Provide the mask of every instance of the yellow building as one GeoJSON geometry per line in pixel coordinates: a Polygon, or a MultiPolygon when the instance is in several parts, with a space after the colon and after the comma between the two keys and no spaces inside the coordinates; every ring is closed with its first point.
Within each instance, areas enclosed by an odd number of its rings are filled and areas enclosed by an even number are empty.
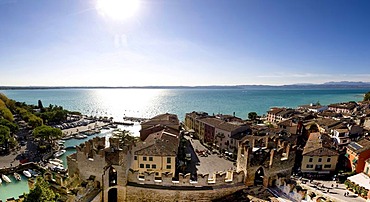
{"type": "Polygon", "coordinates": [[[175,176],[176,164],[176,159],[178,150],[179,142],[179,138],[178,134],[173,134],[162,130],[162,131],[150,134],[144,142],[140,142],[133,148],[134,154],[131,166],[132,170],[137,170],[141,173],[148,172],[155,172],[157,177],[161,177],[162,173],[166,173],[167,172],[172,173],[173,178],[175,176]]]}
{"type": "Polygon", "coordinates": [[[331,144],[331,140],[328,135],[318,133],[311,133],[305,146],[302,155],[303,157],[301,167],[302,174],[309,175],[321,176],[329,174],[334,171],[335,171],[338,160],[339,154],[334,150],[330,148],[331,144]]]}

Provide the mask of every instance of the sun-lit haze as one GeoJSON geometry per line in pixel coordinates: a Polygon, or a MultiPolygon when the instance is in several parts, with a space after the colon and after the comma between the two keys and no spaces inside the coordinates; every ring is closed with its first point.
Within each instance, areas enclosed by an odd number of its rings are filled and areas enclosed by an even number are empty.
{"type": "Polygon", "coordinates": [[[139,7],[139,0],[97,0],[96,7],[96,8],[101,15],[104,16],[111,18],[115,20],[125,20],[133,16],[137,11],[139,7]]]}
{"type": "Polygon", "coordinates": [[[290,0],[273,1],[257,0],[87,0],[64,0],[60,1],[40,0],[0,0],[0,86],[137,86],[160,85],[226,85],[249,84],[270,84],[274,85],[300,83],[321,83],[329,81],[370,81],[370,11],[370,1],[363,0],[352,2],[341,0],[304,0],[300,1],[290,0]]]}

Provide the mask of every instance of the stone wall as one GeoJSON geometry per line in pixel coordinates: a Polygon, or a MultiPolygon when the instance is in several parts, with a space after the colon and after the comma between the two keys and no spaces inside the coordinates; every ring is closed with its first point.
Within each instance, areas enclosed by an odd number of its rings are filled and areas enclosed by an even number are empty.
{"type": "Polygon", "coordinates": [[[181,202],[193,201],[206,202],[226,196],[235,192],[242,189],[246,188],[246,186],[242,184],[238,184],[230,186],[227,187],[217,188],[209,190],[178,190],[160,189],[156,189],[144,187],[131,186],[131,185],[127,186],[127,196],[126,201],[135,202],[148,201],[164,202],[183,201],[181,202]]]}
{"type": "Polygon", "coordinates": [[[207,174],[198,174],[197,181],[192,181],[190,178],[190,174],[182,175],[181,173],[179,176],[179,180],[175,182],[172,178],[172,173],[165,173],[159,178],[155,178],[155,172],[150,172],[152,173],[146,172],[141,175],[138,171],[134,171],[130,169],[128,173],[128,181],[133,183],[142,184],[152,185],[167,186],[212,186],[227,185],[231,185],[241,183],[244,181],[244,173],[242,172],[231,171],[215,173],[211,175],[207,174]]]}
{"type": "Polygon", "coordinates": [[[266,136],[264,137],[251,137],[240,144],[238,148],[237,171],[242,171],[246,173],[245,182],[246,186],[253,186],[254,184],[256,173],[258,170],[263,172],[263,185],[267,187],[273,185],[277,179],[278,175],[283,176],[290,176],[292,169],[294,165],[295,159],[296,146],[292,146],[291,142],[285,141],[273,136],[266,136]]]}

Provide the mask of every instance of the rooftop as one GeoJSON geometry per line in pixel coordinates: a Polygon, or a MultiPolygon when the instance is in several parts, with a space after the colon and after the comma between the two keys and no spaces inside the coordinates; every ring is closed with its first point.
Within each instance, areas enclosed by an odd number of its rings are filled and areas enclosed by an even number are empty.
{"type": "Polygon", "coordinates": [[[357,154],[358,154],[370,149],[370,141],[366,139],[363,139],[357,142],[352,142],[347,146],[347,150],[348,149],[356,153],[357,154]]]}
{"type": "Polygon", "coordinates": [[[324,134],[321,134],[317,132],[318,133],[311,133],[305,146],[302,154],[304,155],[315,156],[333,156],[340,155],[334,150],[330,149],[331,144],[331,140],[330,137],[324,134]]]}

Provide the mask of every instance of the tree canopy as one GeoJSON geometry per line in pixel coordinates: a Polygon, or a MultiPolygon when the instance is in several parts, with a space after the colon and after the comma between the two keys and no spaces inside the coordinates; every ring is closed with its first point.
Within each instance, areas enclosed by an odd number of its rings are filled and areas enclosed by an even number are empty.
{"type": "Polygon", "coordinates": [[[10,136],[10,129],[8,127],[1,125],[0,126],[0,143],[1,145],[7,142],[8,140],[9,142],[10,136]]]}
{"type": "Polygon", "coordinates": [[[14,133],[19,130],[19,126],[18,125],[14,123],[9,121],[10,120],[4,119],[0,119],[0,125],[8,127],[10,130],[10,132],[14,133]]]}
{"type": "Polygon", "coordinates": [[[256,120],[257,118],[257,113],[255,112],[249,112],[248,115],[248,119],[251,120],[256,120]]]}
{"type": "Polygon", "coordinates": [[[60,138],[62,135],[62,131],[60,129],[51,127],[49,126],[44,125],[37,127],[33,130],[33,134],[35,138],[39,138],[43,140],[47,140],[49,141],[51,140],[60,138]]]}
{"type": "Polygon", "coordinates": [[[42,177],[38,177],[34,186],[30,191],[30,193],[26,195],[25,196],[24,202],[53,202],[57,201],[58,195],[57,193],[56,195],[52,189],[51,190],[49,185],[42,177]]]}
{"type": "Polygon", "coordinates": [[[370,101],[370,92],[367,92],[364,97],[364,101],[370,101]]]}

